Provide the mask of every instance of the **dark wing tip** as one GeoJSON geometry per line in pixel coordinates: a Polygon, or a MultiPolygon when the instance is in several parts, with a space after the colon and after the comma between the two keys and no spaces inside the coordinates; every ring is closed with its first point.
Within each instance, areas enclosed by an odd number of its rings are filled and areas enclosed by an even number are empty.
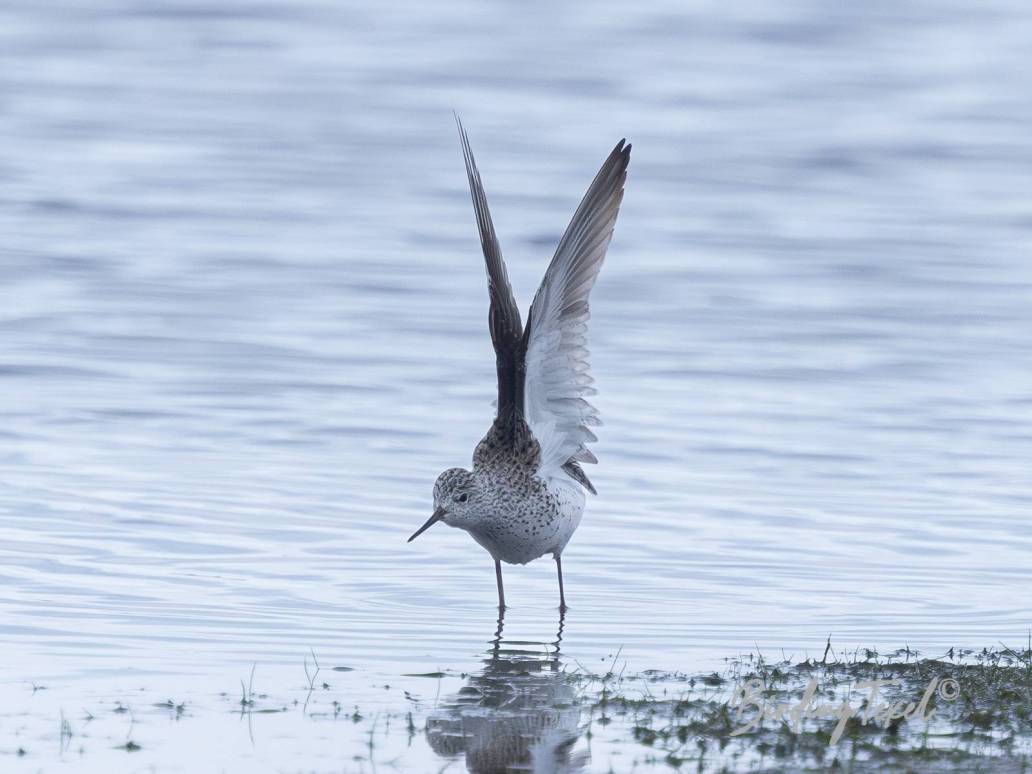
{"type": "Polygon", "coordinates": [[[600,171],[600,174],[606,170],[614,171],[625,172],[629,165],[629,161],[632,145],[623,138],[615,146],[600,171]]]}

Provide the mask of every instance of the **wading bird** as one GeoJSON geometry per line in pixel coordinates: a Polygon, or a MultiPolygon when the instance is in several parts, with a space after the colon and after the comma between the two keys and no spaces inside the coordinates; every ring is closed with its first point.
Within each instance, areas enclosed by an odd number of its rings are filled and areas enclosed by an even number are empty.
{"type": "Polygon", "coordinates": [[[595,394],[589,370],[587,342],[588,300],[611,239],[623,193],[631,146],[621,139],[602,165],[563,235],[530,308],[525,329],[515,301],[467,135],[459,121],[458,126],[469,185],[487,271],[490,303],[489,326],[496,357],[498,390],[496,420],[474,451],[472,471],[454,467],[441,473],[433,487],[434,512],[410,538],[410,542],[439,521],[468,532],[494,558],[499,609],[505,608],[501,563],[524,564],[550,553],[556,561],[561,609],[566,610],[560,555],[582,519],[586,490],[597,493],[579,463],[598,462],[586,444],[598,440],[589,427],[600,424],[597,411],[585,398],[595,394]]]}

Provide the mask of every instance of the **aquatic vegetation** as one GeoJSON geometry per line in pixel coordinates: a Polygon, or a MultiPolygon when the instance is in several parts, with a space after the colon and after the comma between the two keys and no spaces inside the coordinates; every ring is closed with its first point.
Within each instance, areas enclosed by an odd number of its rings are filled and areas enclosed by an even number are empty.
{"type": "MultiPolygon", "coordinates": [[[[885,653],[864,649],[835,653],[829,642],[821,659],[756,653],[727,658],[716,671],[632,670],[617,650],[596,669],[560,654],[561,635],[551,644],[501,639],[500,630],[478,669],[466,673],[441,670],[403,675],[376,685],[382,699],[355,690],[371,680],[361,669],[323,672],[313,651],[287,676],[250,666],[237,692],[152,696],[143,688],[89,704],[81,716],[18,714],[19,731],[0,750],[38,766],[52,750],[90,760],[127,753],[156,771],[165,770],[174,754],[211,734],[228,739],[234,756],[254,763],[270,753],[266,741],[274,738],[277,751],[289,745],[316,770],[370,771],[381,766],[404,771],[459,765],[472,772],[541,771],[825,771],[987,771],[1032,770],[1032,646],[947,651],[930,657],[907,648],[885,653]]],[[[31,703],[52,694],[27,688],[24,694],[31,703]]]]}
{"type": "Polygon", "coordinates": [[[1032,765],[1032,649],[952,650],[939,657],[925,658],[908,647],[885,655],[869,649],[830,657],[830,643],[822,660],[768,660],[759,654],[730,659],[723,674],[692,675],[654,672],[625,676],[583,675],[592,723],[601,726],[622,725],[636,742],[654,752],[647,760],[702,770],[824,769],[832,765],[845,771],[887,770],[925,770],[1032,765]],[[807,712],[824,707],[850,707],[843,718],[818,717],[807,712]],[[757,694],[742,686],[760,687],[757,694]],[[744,690],[750,699],[739,703],[744,690]],[[874,683],[877,690],[861,688],[874,683]],[[773,718],[763,717],[765,708],[773,718]]]}

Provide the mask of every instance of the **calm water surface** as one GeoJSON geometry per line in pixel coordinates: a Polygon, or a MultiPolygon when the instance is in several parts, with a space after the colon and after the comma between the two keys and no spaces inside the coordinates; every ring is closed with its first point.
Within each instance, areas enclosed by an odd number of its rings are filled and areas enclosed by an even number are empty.
{"type": "MultiPolygon", "coordinates": [[[[404,540],[428,515],[436,473],[468,461],[491,418],[494,387],[484,277],[451,109],[463,115],[476,150],[517,295],[525,307],[580,196],[611,146],[624,135],[635,143],[628,192],[608,261],[593,297],[592,357],[604,421],[592,477],[599,491],[564,559],[571,608],[561,646],[565,658],[597,663],[616,651],[635,668],[707,668],[724,656],[758,648],[819,653],[829,632],[837,644],[939,649],[1025,639],[1032,624],[1032,479],[1032,133],[1032,11],[1022,3],[862,4],[608,4],[585,11],[469,3],[387,9],[328,2],[9,2],[0,8],[0,692],[8,712],[56,719],[126,689],[216,697],[250,673],[285,692],[302,687],[305,654],[346,667],[347,705],[389,703],[383,684],[421,692],[427,714],[448,692],[402,674],[479,669],[496,627],[491,559],[463,533],[438,527],[410,546],[404,540]]],[[[548,643],[556,630],[554,565],[545,561],[507,571],[507,638],[548,643]]],[[[0,732],[0,753],[18,748],[11,720],[0,732]]]]}

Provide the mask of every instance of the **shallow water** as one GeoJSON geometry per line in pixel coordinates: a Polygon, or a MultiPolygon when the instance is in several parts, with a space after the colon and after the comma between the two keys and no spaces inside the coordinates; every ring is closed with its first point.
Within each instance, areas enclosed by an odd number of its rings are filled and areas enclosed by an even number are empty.
{"type": "MultiPolygon", "coordinates": [[[[593,297],[592,350],[604,426],[591,475],[599,491],[563,559],[570,599],[563,653],[588,662],[617,650],[636,668],[692,669],[756,647],[819,652],[829,632],[839,646],[945,648],[1025,639],[1030,626],[1032,413],[1032,220],[1029,52],[1032,12],[1020,3],[906,5],[877,3],[831,10],[820,4],[610,4],[591,13],[458,3],[380,11],[337,3],[14,3],[0,7],[0,619],[0,691],[14,711],[41,712],[32,684],[48,684],[71,713],[81,697],[110,695],[127,670],[147,677],[148,690],[200,696],[234,687],[249,670],[296,675],[307,652],[355,669],[354,701],[376,706],[379,682],[440,668],[472,671],[496,626],[491,560],[465,535],[439,526],[409,546],[404,539],[427,517],[436,473],[467,461],[490,420],[494,385],[483,274],[451,110],[464,116],[483,175],[515,288],[525,309],[561,231],[600,161],[622,135],[635,143],[627,196],[607,263],[593,297]]],[[[546,561],[507,570],[508,637],[549,642],[556,622],[554,568],[546,561]]]]}

